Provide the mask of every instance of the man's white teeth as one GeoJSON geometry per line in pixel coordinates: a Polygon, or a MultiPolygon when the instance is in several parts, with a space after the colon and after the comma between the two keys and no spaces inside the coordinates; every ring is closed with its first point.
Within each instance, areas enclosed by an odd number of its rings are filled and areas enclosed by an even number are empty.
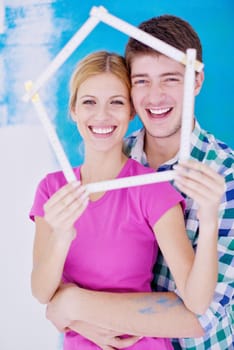
{"type": "Polygon", "coordinates": [[[114,128],[113,126],[111,127],[104,128],[96,127],[92,127],[92,132],[98,134],[108,134],[112,132],[113,132],[114,128]]]}
{"type": "Polygon", "coordinates": [[[158,109],[149,109],[152,114],[157,114],[158,115],[166,113],[171,109],[169,108],[162,108],[158,109]]]}

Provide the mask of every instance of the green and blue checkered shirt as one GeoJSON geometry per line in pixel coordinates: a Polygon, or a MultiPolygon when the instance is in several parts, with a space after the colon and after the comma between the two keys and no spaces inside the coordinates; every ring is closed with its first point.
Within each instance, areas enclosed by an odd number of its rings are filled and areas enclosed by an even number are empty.
{"type": "MultiPolygon", "coordinates": [[[[199,350],[234,350],[234,242],[234,151],[222,142],[217,140],[213,135],[201,129],[197,121],[195,127],[191,135],[191,158],[195,159],[207,164],[219,173],[225,177],[226,185],[226,191],[221,203],[219,217],[219,237],[218,242],[219,272],[217,285],[214,298],[209,308],[205,314],[198,317],[199,321],[205,332],[205,336],[201,338],[190,338],[173,340],[174,349],[199,350]]],[[[144,145],[145,129],[137,131],[125,139],[124,146],[125,153],[130,157],[138,161],[144,165],[149,167],[144,149],[144,145]]],[[[159,291],[176,291],[175,283],[171,274],[161,254],[159,254],[155,267],[154,274],[153,289],[159,291]]],[[[193,246],[195,250],[199,232],[199,224],[196,215],[197,210],[196,203],[190,198],[186,198],[186,204],[185,216],[187,232],[193,246]]],[[[157,171],[171,170],[178,161],[178,155],[168,162],[160,166],[157,171]]]]}

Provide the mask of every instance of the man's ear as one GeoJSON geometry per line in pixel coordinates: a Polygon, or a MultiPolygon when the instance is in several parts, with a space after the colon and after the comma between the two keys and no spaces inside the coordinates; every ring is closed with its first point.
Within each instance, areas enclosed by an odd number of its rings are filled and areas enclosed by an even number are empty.
{"type": "Polygon", "coordinates": [[[135,111],[132,111],[130,115],[130,119],[128,120],[132,121],[135,117],[136,115],[135,111]]]}
{"type": "Polygon", "coordinates": [[[204,80],[204,71],[200,71],[202,72],[196,73],[195,82],[195,96],[197,96],[199,94],[203,84],[204,80]]]}
{"type": "Polygon", "coordinates": [[[132,103],[131,103],[130,118],[130,120],[133,120],[136,114],[135,108],[134,107],[132,103]]]}

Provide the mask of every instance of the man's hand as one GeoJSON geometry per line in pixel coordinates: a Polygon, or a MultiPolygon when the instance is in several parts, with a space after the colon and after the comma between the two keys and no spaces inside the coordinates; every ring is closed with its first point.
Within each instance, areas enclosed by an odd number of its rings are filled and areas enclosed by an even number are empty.
{"type": "Polygon", "coordinates": [[[96,326],[90,323],[85,322],[77,320],[71,320],[67,318],[64,311],[66,308],[66,303],[69,303],[66,293],[69,289],[74,288],[80,288],[73,284],[62,284],[59,288],[50,302],[47,306],[46,312],[46,316],[48,320],[50,320],[59,332],[63,333],[69,330],[73,330],[94,343],[99,346],[103,350],[107,350],[122,349],[130,346],[136,343],[140,338],[134,336],[122,337],[122,335],[114,331],[96,326]]]}
{"type": "Polygon", "coordinates": [[[141,337],[131,336],[126,338],[122,338],[120,334],[114,331],[106,329],[90,324],[80,321],[75,321],[70,324],[69,328],[74,331],[78,333],[87,339],[91,341],[97,345],[103,350],[107,350],[122,349],[130,346],[136,343],[141,337]]]}

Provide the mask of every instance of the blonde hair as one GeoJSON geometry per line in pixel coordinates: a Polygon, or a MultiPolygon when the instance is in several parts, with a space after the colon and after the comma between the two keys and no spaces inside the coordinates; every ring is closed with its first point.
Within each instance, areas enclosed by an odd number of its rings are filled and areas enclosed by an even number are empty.
{"type": "Polygon", "coordinates": [[[130,92],[131,84],[128,72],[125,61],[123,57],[115,53],[110,53],[106,51],[99,51],[90,54],[80,61],[77,66],[71,78],[70,83],[70,92],[69,107],[70,111],[74,111],[76,102],[77,92],[81,84],[90,77],[103,73],[112,73],[122,81],[126,86],[129,91],[129,98],[130,96],[130,92]]]}

